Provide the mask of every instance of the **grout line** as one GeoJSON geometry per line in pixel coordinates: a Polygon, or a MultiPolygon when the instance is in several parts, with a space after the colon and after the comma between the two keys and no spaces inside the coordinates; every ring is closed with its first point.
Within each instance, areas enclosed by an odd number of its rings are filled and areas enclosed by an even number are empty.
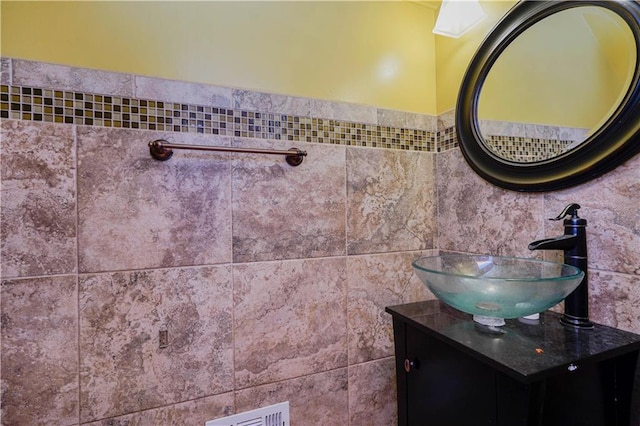
{"type": "Polygon", "coordinates": [[[345,201],[344,220],[345,227],[344,242],[344,255],[347,256],[349,255],[348,247],[349,239],[349,190],[348,186],[349,182],[349,156],[346,147],[343,152],[344,158],[344,173],[343,192],[343,196],[345,201]]]}
{"type": "Polygon", "coordinates": [[[233,401],[233,412],[237,414],[237,393],[236,360],[236,307],[235,298],[236,276],[236,268],[231,264],[231,318],[231,351],[232,359],[231,366],[233,401]]]}
{"type": "Polygon", "coordinates": [[[435,240],[433,245],[433,249],[440,251],[441,243],[441,239],[440,232],[441,234],[440,207],[439,187],[438,183],[440,178],[438,172],[439,169],[438,164],[438,156],[436,155],[431,158],[433,158],[434,182],[435,211],[435,224],[436,228],[435,235],[435,240]]]}
{"type": "Polygon", "coordinates": [[[73,125],[72,131],[74,146],[75,194],[75,250],[76,248],[75,265],[76,304],[77,346],[77,411],[78,425],[81,421],[81,396],[82,392],[81,385],[81,364],[82,360],[81,355],[81,328],[80,289],[79,260],[80,256],[79,231],[79,192],[78,187],[79,178],[78,143],[78,137],[77,126],[73,125]]]}
{"type": "MultiPolygon", "coordinates": [[[[232,360],[231,364],[232,384],[233,413],[237,413],[237,389],[236,366],[236,305],[235,301],[236,279],[236,264],[234,260],[234,172],[234,159],[227,164],[229,176],[229,181],[228,186],[230,200],[229,204],[230,226],[230,242],[229,240],[231,262],[229,266],[231,273],[231,352],[232,360]]],[[[233,146],[233,139],[229,144],[233,146]]]]}
{"type": "Polygon", "coordinates": [[[8,61],[9,73],[8,71],[9,84],[12,85],[13,85],[14,75],[13,77],[14,69],[14,60],[11,58],[9,58],[8,61]]]}

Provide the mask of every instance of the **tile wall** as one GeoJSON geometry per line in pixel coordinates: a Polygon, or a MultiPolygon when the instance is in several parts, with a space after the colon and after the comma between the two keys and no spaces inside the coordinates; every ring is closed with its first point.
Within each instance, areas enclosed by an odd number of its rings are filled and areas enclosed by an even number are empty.
{"type": "Polygon", "coordinates": [[[388,425],[396,422],[395,387],[391,322],[383,307],[431,297],[412,273],[409,262],[420,254],[433,252],[436,243],[435,118],[367,107],[264,94],[16,60],[2,60],[2,300],[2,423],[8,425],[73,424],[118,425],[198,424],[222,416],[288,400],[293,424],[388,425]],[[288,149],[293,144],[309,153],[300,167],[290,167],[280,157],[178,150],[170,161],[158,162],[150,157],[147,142],[161,138],[184,144],[288,149]],[[159,331],[167,331],[170,345],[159,348],[159,331]],[[310,136],[294,126],[304,122],[310,136]]]}
{"type": "Polygon", "coordinates": [[[2,121],[1,207],[2,259],[2,424],[120,425],[193,424],[289,399],[293,424],[394,425],[396,417],[392,333],[384,306],[430,298],[410,269],[411,258],[443,250],[529,256],[527,242],[563,232],[558,223],[546,221],[571,201],[582,204],[581,215],[588,220],[593,320],[640,333],[640,158],[634,158],[607,175],[575,188],[545,194],[508,192],[484,182],[471,171],[455,146],[452,114],[432,117],[360,106],[258,93],[2,58],[2,83],[7,105],[2,121]],[[139,101],[157,103],[171,106],[169,116],[180,113],[180,128],[147,129],[74,121],[98,110],[83,103],[85,94],[139,101]],[[250,118],[287,115],[281,124],[314,123],[336,120],[345,129],[365,130],[392,129],[390,145],[352,144],[340,131],[321,141],[282,131],[248,129],[250,118]],[[147,142],[159,138],[187,144],[287,148],[293,143],[310,155],[296,168],[269,156],[181,151],[165,163],[149,157],[147,142]],[[53,109],[52,121],[21,115],[34,112],[33,92],[42,89],[42,103],[71,100],[73,107],[62,106],[62,124],[53,109]],[[212,108],[210,125],[198,126],[198,107],[212,108]],[[158,331],[168,331],[169,347],[159,348],[158,331]],[[213,108],[225,109],[225,120],[213,120],[213,108]],[[81,108],[74,108],[78,92],[83,95],[81,108]],[[226,121],[227,111],[232,111],[233,123],[226,121]]]}
{"type": "Polygon", "coordinates": [[[491,185],[471,172],[458,149],[437,155],[438,228],[439,232],[438,249],[443,250],[464,251],[529,257],[533,255],[546,256],[551,260],[562,261],[562,252],[546,251],[536,254],[527,250],[528,243],[534,240],[561,235],[563,231],[562,223],[548,220],[556,216],[569,203],[576,202],[582,205],[579,214],[588,221],[587,234],[590,275],[590,307],[593,320],[640,334],[640,210],[637,206],[640,200],[640,156],[635,157],[602,177],[572,188],[546,193],[521,193],[504,190],[491,185]]]}
{"type": "MultiPolygon", "coordinates": [[[[589,306],[591,319],[596,322],[640,334],[640,208],[640,155],[634,158],[605,175],[577,187],[546,193],[520,193],[503,190],[484,181],[473,173],[458,150],[451,150],[436,156],[438,207],[438,249],[446,251],[458,251],[527,257],[544,256],[549,260],[562,262],[562,253],[550,251],[534,254],[527,249],[528,243],[534,240],[562,235],[563,229],[561,222],[551,221],[568,204],[576,202],[581,205],[579,216],[588,220],[587,241],[589,260],[589,306]]],[[[637,366],[632,424],[640,424],[640,365],[637,366]]]]}

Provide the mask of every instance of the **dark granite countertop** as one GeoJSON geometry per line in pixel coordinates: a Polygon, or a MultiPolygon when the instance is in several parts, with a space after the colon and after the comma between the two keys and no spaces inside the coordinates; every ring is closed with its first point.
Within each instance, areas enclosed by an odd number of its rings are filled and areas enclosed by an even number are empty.
{"type": "Polygon", "coordinates": [[[506,326],[491,328],[475,323],[470,315],[454,309],[436,300],[421,302],[387,307],[386,311],[396,319],[402,321],[424,332],[430,336],[445,342],[491,366],[521,381],[529,383],[576,368],[585,363],[592,363],[640,350],[640,335],[597,324],[590,330],[575,330],[559,324],[560,314],[550,311],[542,313],[538,322],[515,319],[506,320],[506,326]]]}

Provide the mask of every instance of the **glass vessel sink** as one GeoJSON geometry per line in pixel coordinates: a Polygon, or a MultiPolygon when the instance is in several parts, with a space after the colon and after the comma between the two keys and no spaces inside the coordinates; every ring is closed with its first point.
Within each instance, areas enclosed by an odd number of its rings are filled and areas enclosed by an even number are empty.
{"type": "Polygon", "coordinates": [[[584,275],[583,271],[573,266],[552,262],[533,259],[482,255],[451,254],[419,258],[412,263],[416,274],[436,297],[447,304],[461,311],[474,315],[474,320],[484,325],[499,326],[504,324],[504,319],[524,317],[544,311],[562,301],[580,284],[584,275]]]}

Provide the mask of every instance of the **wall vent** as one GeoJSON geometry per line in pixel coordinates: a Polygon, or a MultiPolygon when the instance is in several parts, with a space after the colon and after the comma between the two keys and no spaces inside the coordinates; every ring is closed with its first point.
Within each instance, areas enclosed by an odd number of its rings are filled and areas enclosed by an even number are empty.
{"type": "Polygon", "coordinates": [[[289,411],[289,401],[233,415],[218,419],[207,421],[204,426],[290,426],[289,411]]]}

